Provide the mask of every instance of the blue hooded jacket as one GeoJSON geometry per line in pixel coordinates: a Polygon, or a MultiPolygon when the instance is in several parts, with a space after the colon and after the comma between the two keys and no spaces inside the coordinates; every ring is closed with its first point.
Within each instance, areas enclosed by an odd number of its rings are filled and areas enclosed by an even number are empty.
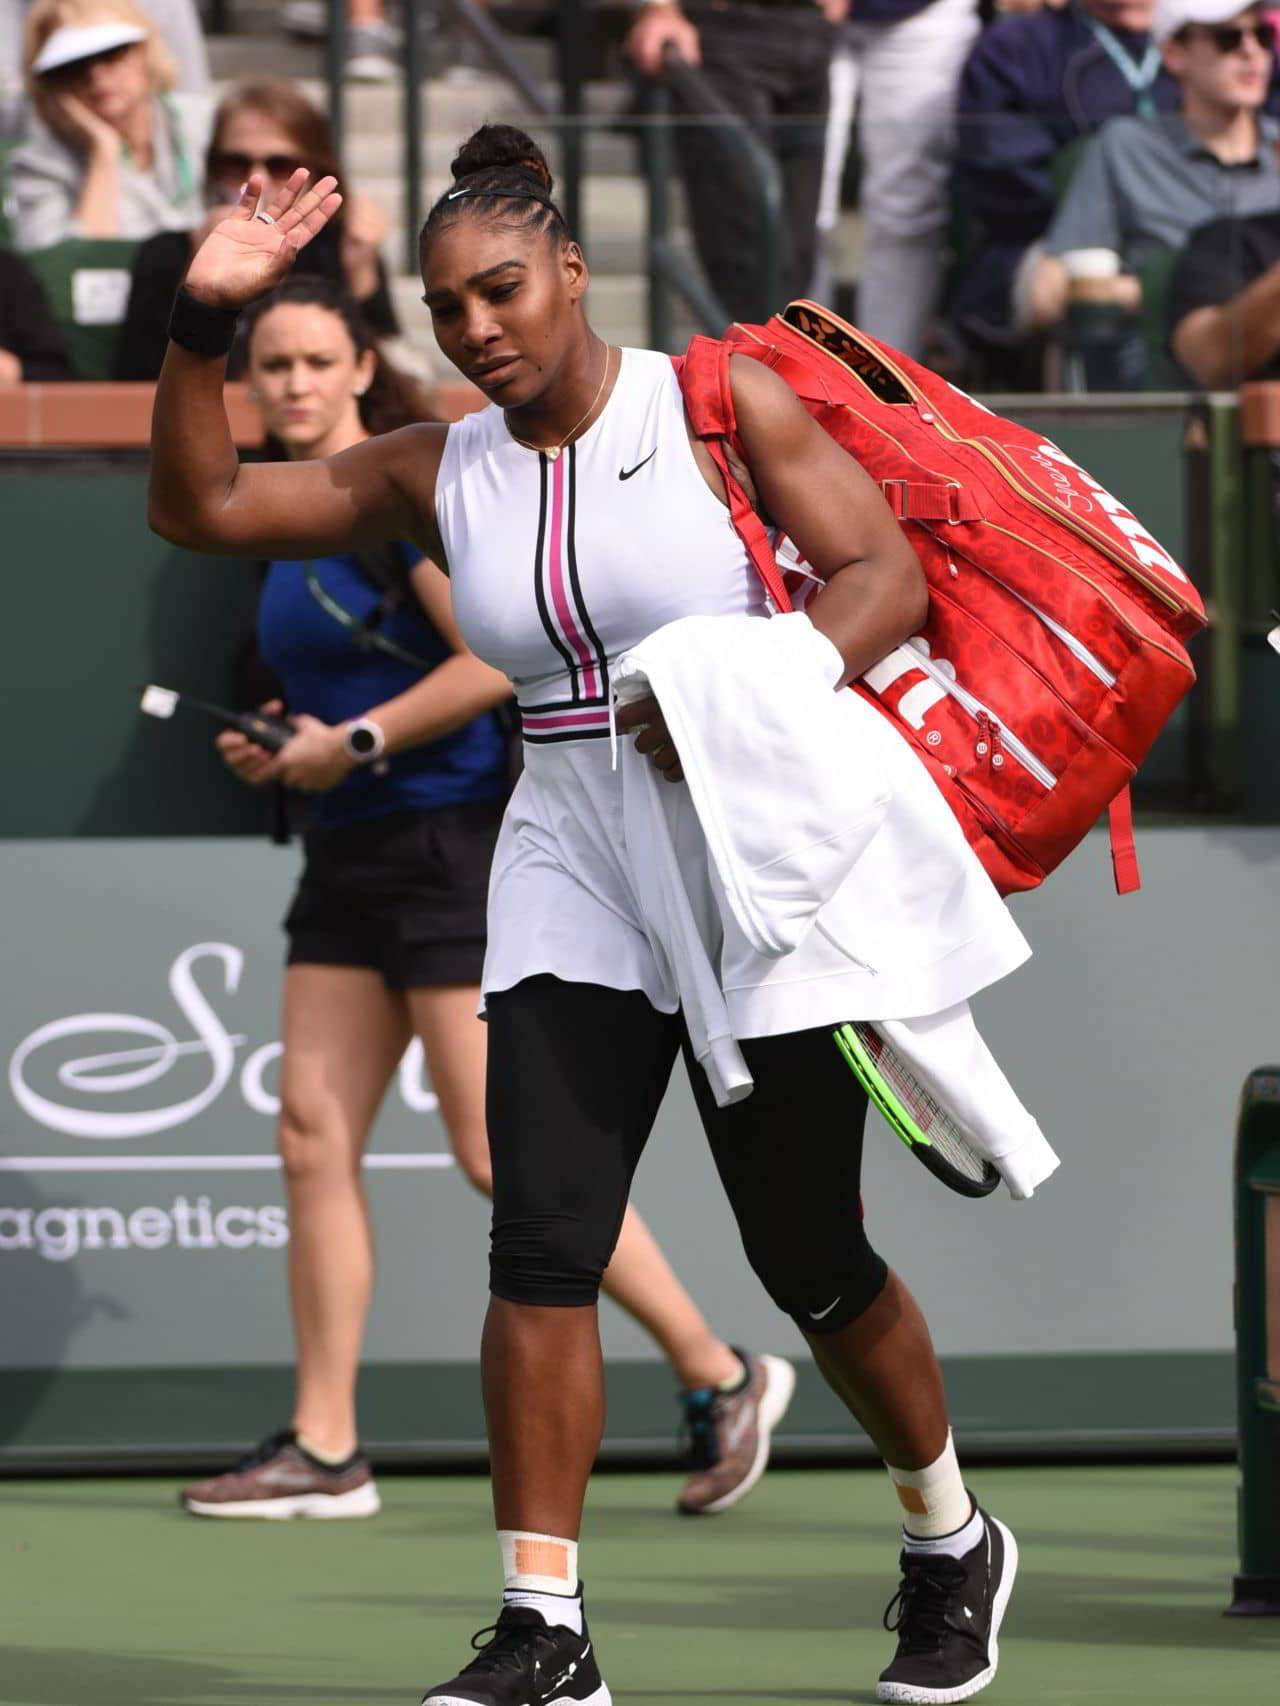
{"type": "MultiPolygon", "coordinates": [[[[1136,114],[1139,97],[1095,33],[1087,14],[1072,4],[996,21],[976,41],[961,75],[951,204],[963,214],[957,263],[948,293],[947,314],[969,341],[1000,343],[1008,338],[1013,276],[1027,247],[1048,229],[1061,188],[1054,164],[1071,145],[1093,134],[1110,117],[1136,114]]],[[[1162,67],[1150,87],[1156,110],[1176,110],[1180,97],[1179,85],[1162,67]]],[[[1142,60],[1149,38],[1135,32],[1113,32],[1135,62],[1142,60]]],[[[1280,112],[1277,77],[1274,73],[1266,110],[1280,112]]]]}
{"type": "MultiPolygon", "coordinates": [[[[1009,324],[1012,277],[1026,248],[1049,227],[1061,186],[1055,179],[1055,160],[1075,142],[1092,134],[1107,118],[1137,111],[1138,97],[1079,9],[1073,5],[999,20],[981,35],[966,61],[959,88],[956,154],[951,198],[968,223],[960,239],[961,253],[949,295],[948,314],[965,333],[982,341],[1000,342],[1009,324]]],[[[1162,67],[1151,86],[1152,100],[1161,111],[1178,107],[1179,86],[1162,67]]],[[[1117,36],[1132,58],[1140,62],[1148,41],[1144,35],[1126,32],[1117,36]]]]}

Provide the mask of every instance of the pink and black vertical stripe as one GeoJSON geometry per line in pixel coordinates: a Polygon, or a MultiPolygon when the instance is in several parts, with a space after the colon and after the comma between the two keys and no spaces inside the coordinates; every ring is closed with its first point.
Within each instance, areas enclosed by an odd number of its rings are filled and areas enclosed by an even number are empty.
{"type": "Polygon", "coordinates": [[[576,504],[576,447],[572,445],[556,460],[540,455],[540,505],[534,568],[536,603],[545,631],[569,674],[570,694],[557,702],[521,711],[524,740],[538,744],[605,737],[609,731],[607,657],[583,599],[575,546],[576,504]]]}

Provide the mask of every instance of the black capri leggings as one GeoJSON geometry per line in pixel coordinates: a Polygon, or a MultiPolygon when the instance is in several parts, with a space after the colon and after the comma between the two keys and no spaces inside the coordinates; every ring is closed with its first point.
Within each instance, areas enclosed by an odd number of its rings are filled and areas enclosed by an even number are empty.
{"type": "Polygon", "coordinates": [[[756,1085],[752,1095],[724,1109],[716,1107],[702,1068],[692,1061],[680,1016],[657,1013],[643,994],[537,976],[486,999],[489,1024],[487,1115],[494,1181],[490,1288],[496,1297],[534,1305],[592,1305],[617,1240],[633,1177],[682,1045],[698,1111],[753,1269],[776,1304],[810,1335],[838,1331],[862,1314],[883,1289],[888,1269],[866,1240],[860,1205],[860,1173],[866,1100],[825,1027],[741,1044],[756,1085]]]}

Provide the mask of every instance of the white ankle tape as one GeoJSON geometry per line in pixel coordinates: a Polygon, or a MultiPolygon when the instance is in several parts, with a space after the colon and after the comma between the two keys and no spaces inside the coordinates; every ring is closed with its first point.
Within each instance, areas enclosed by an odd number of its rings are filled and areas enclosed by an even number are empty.
{"type": "Polygon", "coordinates": [[[964,1486],[950,1431],[946,1446],[936,1461],[920,1470],[903,1470],[886,1464],[902,1508],[904,1528],[908,1534],[922,1538],[934,1538],[949,1534],[961,1528],[971,1517],[972,1503],[964,1486]]]}
{"type": "Polygon", "coordinates": [[[571,1595],[576,1593],[578,1580],[577,1541],[534,1532],[498,1530],[498,1538],[501,1554],[505,1589],[537,1593],[571,1595]]]}

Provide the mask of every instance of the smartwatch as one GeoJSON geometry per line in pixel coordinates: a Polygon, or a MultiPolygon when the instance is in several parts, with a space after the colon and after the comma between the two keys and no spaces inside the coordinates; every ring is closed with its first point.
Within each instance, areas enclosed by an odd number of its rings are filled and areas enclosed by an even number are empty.
{"type": "Polygon", "coordinates": [[[365,765],[375,762],[383,755],[386,742],[384,730],[375,722],[365,717],[346,724],[343,735],[343,746],[349,757],[358,765],[365,765]]]}

